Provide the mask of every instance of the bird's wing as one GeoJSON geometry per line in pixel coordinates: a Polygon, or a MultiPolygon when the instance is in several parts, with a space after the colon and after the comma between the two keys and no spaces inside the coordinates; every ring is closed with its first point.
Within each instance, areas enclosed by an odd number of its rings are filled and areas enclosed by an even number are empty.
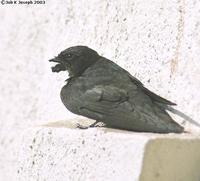
{"type": "Polygon", "coordinates": [[[129,99],[128,93],[124,90],[113,86],[107,85],[101,86],[103,85],[98,85],[100,86],[96,86],[93,88],[88,90],[81,96],[80,100],[82,101],[82,105],[79,109],[79,113],[82,115],[95,119],[102,119],[104,115],[105,116],[113,115],[113,110],[117,110],[119,106],[123,106],[123,109],[130,110],[132,109],[131,104],[128,103],[128,97],[129,99]]]}
{"type": "MultiPolygon", "coordinates": [[[[111,69],[110,69],[110,73],[111,71],[113,75],[115,72],[117,76],[117,74],[121,75],[125,75],[131,80],[133,84],[139,87],[140,87],[140,88],[144,93],[145,94],[150,97],[150,99],[154,102],[159,104],[160,105],[165,107],[167,105],[176,105],[176,104],[157,95],[146,88],[144,86],[141,81],[136,78],[130,74],[130,73],[113,62],[109,60],[106,59],[106,62],[107,68],[113,68],[111,69]],[[108,64],[111,64],[109,67],[108,64]]],[[[124,78],[122,78],[121,80],[123,83],[124,78]]]]}
{"type": "Polygon", "coordinates": [[[172,106],[177,104],[175,103],[174,103],[166,99],[161,97],[147,89],[148,88],[143,87],[143,91],[155,102],[156,102],[168,105],[172,105],[172,106]]]}
{"type": "Polygon", "coordinates": [[[152,104],[147,95],[146,97],[142,91],[136,96],[142,97],[140,101],[136,98],[135,103],[131,102],[131,98],[126,90],[109,85],[100,85],[86,91],[79,99],[81,103],[79,109],[79,114],[105,123],[107,127],[122,129],[128,130],[145,131],[166,133],[171,132],[182,132],[182,127],[175,123],[172,119],[164,110],[159,108],[156,104],[152,104]]]}
{"type": "Polygon", "coordinates": [[[152,99],[152,101],[163,104],[168,105],[176,105],[176,104],[168,100],[163,98],[152,92],[143,86],[143,84],[137,79],[131,75],[129,76],[132,82],[142,88],[143,92],[147,95],[152,99]]]}

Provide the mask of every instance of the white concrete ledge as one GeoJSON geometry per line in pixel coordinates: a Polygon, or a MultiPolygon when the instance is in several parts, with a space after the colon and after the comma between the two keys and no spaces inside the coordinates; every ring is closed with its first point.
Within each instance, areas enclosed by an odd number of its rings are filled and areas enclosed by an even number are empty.
{"type": "Polygon", "coordinates": [[[50,127],[39,127],[27,130],[23,133],[22,145],[19,154],[18,180],[23,181],[31,180],[32,181],[88,181],[122,181],[120,180],[132,181],[199,181],[200,177],[200,137],[186,134],[179,135],[175,134],[162,135],[160,134],[147,134],[124,131],[102,128],[92,128],[85,130],[81,130],[70,127],[63,127],[61,123],[50,127]]]}

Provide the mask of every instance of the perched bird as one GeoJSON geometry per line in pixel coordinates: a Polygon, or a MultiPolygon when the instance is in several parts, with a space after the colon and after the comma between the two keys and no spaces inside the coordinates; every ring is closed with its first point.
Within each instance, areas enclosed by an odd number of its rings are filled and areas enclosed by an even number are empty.
{"type": "Polygon", "coordinates": [[[142,83],[128,72],[113,62],[101,56],[95,51],[85,46],[74,46],[62,51],[58,56],[48,61],[58,63],[52,68],[52,72],[69,71],[69,78],[66,84],[62,89],[60,95],[63,103],[67,109],[76,114],[81,115],[96,120],[96,123],[90,125],[89,127],[94,127],[99,122],[104,122],[105,127],[142,132],[167,133],[173,132],[174,133],[182,133],[185,129],[173,120],[166,111],[168,106],[177,105],[157,95],[144,87],[142,83]]]}

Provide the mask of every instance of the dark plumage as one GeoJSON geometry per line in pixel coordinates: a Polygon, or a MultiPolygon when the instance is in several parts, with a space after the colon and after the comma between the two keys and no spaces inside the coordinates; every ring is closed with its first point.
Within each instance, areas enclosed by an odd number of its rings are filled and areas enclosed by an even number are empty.
{"type": "MultiPolygon", "coordinates": [[[[71,47],[63,51],[56,57],[49,61],[54,62],[58,62],[56,66],[52,67],[52,72],[68,71],[70,77],[66,85],[61,89],[61,99],[66,108],[72,112],[96,120],[96,123],[101,122],[105,123],[105,127],[115,128],[134,131],[144,132],[167,133],[173,132],[176,133],[181,133],[184,129],[171,118],[165,110],[169,106],[175,105],[175,104],[155,94],[144,87],[142,83],[128,72],[113,62],[97,54],[97,52],[85,46],[74,46],[76,47],[71,47]]],[[[96,125],[92,124],[91,127],[96,125]]]]}

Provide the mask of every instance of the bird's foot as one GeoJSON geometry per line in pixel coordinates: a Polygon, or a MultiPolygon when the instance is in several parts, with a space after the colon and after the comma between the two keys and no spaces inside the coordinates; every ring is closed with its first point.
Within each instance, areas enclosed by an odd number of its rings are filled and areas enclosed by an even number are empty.
{"type": "Polygon", "coordinates": [[[84,126],[78,123],[77,122],[77,127],[76,128],[83,129],[87,129],[91,126],[84,126]]]}
{"type": "Polygon", "coordinates": [[[95,121],[97,122],[95,122],[88,126],[84,126],[78,123],[77,124],[77,128],[81,129],[85,129],[97,127],[103,127],[104,126],[103,122],[102,124],[97,124],[100,122],[95,121]]]}

